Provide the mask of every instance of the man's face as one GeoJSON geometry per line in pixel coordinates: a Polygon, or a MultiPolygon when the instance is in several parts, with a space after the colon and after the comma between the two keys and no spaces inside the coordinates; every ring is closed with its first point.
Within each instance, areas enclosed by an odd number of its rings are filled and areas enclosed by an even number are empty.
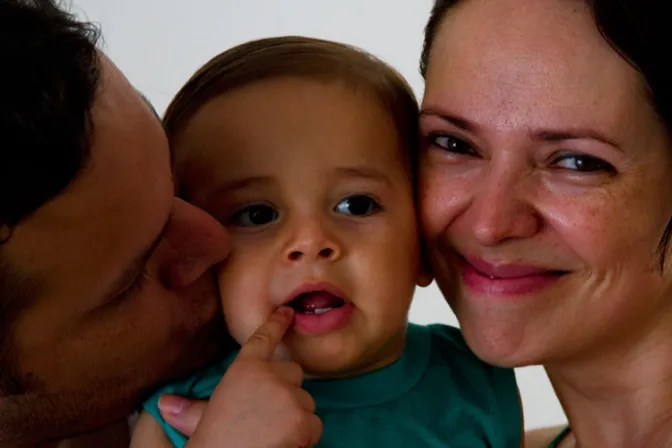
{"type": "Polygon", "coordinates": [[[198,368],[217,353],[222,345],[219,302],[210,268],[228,254],[228,240],[222,227],[206,213],[174,198],[168,145],[159,121],[115,66],[103,56],[101,66],[101,85],[92,110],[93,131],[92,156],[79,177],[63,192],[18,226],[2,252],[14,269],[41,283],[40,293],[20,315],[11,333],[13,356],[17,362],[15,379],[21,387],[0,391],[0,434],[12,431],[40,440],[57,438],[94,428],[126,415],[152,384],[198,368]]]}

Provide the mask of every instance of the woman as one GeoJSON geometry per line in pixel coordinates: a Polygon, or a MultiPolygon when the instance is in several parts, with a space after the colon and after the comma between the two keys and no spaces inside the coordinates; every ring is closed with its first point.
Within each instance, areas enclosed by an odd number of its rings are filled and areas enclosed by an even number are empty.
{"type": "Polygon", "coordinates": [[[659,447],[672,445],[672,261],[669,256],[670,219],[672,215],[672,98],[670,65],[662,61],[671,41],[661,2],[634,0],[575,1],[571,0],[437,0],[428,24],[421,66],[427,83],[421,116],[421,132],[426,144],[421,163],[422,220],[436,280],[456,313],[471,349],[484,360],[500,366],[544,365],[568,417],[569,427],[556,442],[558,447],[659,447]]]}
{"type": "MultiPolygon", "coordinates": [[[[670,219],[672,215],[672,95],[663,45],[669,41],[662,2],[635,0],[437,0],[428,26],[421,68],[427,81],[420,129],[426,143],[421,162],[422,216],[435,277],[458,317],[471,348],[486,361],[503,366],[544,364],[569,419],[569,430],[562,431],[557,447],[660,447],[672,444],[672,349],[672,261],[669,252],[670,219]]],[[[186,421],[195,414],[184,412],[186,421]]]]}

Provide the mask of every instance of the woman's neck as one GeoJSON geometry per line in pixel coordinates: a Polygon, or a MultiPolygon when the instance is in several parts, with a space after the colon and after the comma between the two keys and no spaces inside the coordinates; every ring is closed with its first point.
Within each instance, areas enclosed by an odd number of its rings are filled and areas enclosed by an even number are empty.
{"type": "Polygon", "coordinates": [[[593,348],[580,359],[549,364],[545,368],[568,417],[576,445],[581,447],[607,446],[615,448],[636,446],[642,448],[672,446],[672,322],[637,334],[628,334],[616,341],[593,348]]]}

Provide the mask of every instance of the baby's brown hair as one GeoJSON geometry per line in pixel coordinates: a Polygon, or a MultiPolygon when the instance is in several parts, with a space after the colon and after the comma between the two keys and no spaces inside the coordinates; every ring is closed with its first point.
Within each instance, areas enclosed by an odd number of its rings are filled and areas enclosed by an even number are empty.
{"type": "Polygon", "coordinates": [[[163,121],[170,143],[174,142],[180,132],[201,107],[214,98],[230,90],[260,81],[279,77],[296,76],[325,81],[340,81],[351,87],[371,93],[392,116],[401,142],[407,150],[414,178],[418,144],[418,103],[408,83],[395,69],[369,53],[349,45],[320,39],[296,36],[284,36],[251,41],[234,47],[214,57],[196,72],[180,90],[167,108],[163,121]]]}

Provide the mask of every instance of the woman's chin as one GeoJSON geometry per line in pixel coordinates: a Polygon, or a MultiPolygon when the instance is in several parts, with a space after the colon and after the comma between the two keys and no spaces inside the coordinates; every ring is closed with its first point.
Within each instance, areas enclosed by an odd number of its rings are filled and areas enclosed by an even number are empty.
{"type": "Polygon", "coordinates": [[[489,325],[484,321],[479,319],[473,320],[465,316],[463,317],[458,316],[463,334],[468,346],[475,355],[482,360],[492,365],[507,368],[521,367],[541,363],[540,348],[535,341],[531,340],[522,327],[511,327],[497,323],[489,325]]]}

